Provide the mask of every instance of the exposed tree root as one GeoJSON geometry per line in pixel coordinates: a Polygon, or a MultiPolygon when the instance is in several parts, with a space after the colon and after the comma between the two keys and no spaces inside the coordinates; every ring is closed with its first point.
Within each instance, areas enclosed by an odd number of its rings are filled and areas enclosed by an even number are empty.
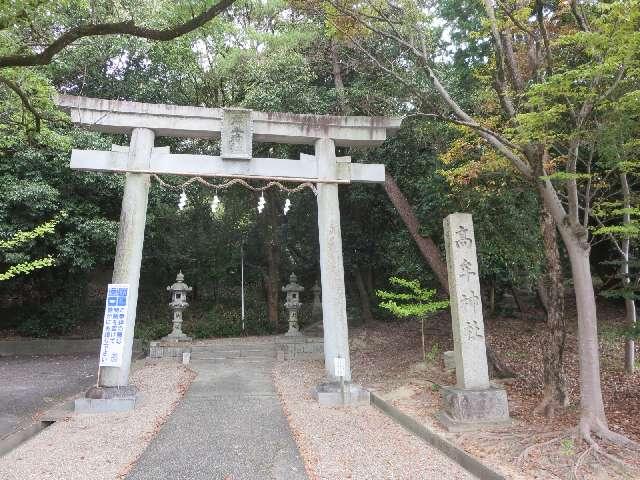
{"type": "Polygon", "coordinates": [[[619,433],[611,431],[605,423],[599,419],[591,419],[583,417],[580,421],[579,428],[580,437],[590,445],[595,443],[592,437],[592,433],[602,440],[606,441],[614,445],[640,450],[640,444],[619,433]]]}
{"type": "Polygon", "coordinates": [[[578,471],[581,465],[586,457],[594,448],[591,444],[586,450],[579,455],[576,461],[572,470],[573,479],[578,480],[578,471]]]}
{"type": "Polygon", "coordinates": [[[640,450],[640,444],[623,435],[612,431],[600,419],[595,419],[592,423],[583,418],[580,422],[579,429],[580,438],[586,442],[589,446],[589,450],[593,450],[599,455],[604,458],[617,467],[625,474],[630,476],[637,475],[638,472],[634,472],[629,465],[626,464],[623,459],[609,453],[603,449],[593,437],[592,433],[602,440],[616,446],[627,448],[625,449],[640,450]]]}
{"type": "Polygon", "coordinates": [[[542,442],[533,444],[525,448],[517,458],[515,463],[518,465],[522,465],[526,460],[531,451],[535,449],[544,447],[560,441],[567,437],[571,437],[574,433],[573,429],[568,431],[549,440],[542,442]]]}
{"type": "MultiPolygon", "coordinates": [[[[577,443],[584,441],[587,447],[577,455],[569,474],[575,480],[582,478],[580,471],[584,466],[591,453],[595,455],[596,462],[609,465],[625,477],[638,478],[638,472],[623,459],[606,451],[594,437],[598,438],[601,442],[605,442],[628,449],[636,449],[638,444],[624,436],[606,429],[592,429],[585,431],[581,422],[580,428],[534,434],[528,435],[527,440],[537,442],[526,446],[513,462],[521,468],[534,451],[541,452],[541,458],[549,458],[550,452],[544,452],[547,447],[570,438],[577,443]]],[[[534,460],[539,468],[545,467],[534,460]]]]}

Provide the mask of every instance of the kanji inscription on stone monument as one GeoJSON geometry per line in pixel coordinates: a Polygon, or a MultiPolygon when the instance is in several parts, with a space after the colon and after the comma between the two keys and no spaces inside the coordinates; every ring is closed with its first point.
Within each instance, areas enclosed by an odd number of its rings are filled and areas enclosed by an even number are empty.
{"type": "Polygon", "coordinates": [[[449,431],[465,431],[492,425],[503,425],[509,423],[508,403],[506,391],[499,387],[491,385],[489,381],[478,266],[472,219],[471,214],[455,213],[448,216],[444,221],[445,245],[446,249],[454,347],[455,366],[457,382],[456,386],[443,386],[441,390],[443,409],[437,416],[449,431]]]}
{"type": "Polygon", "coordinates": [[[444,222],[445,232],[445,242],[449,275],[449,283],[456,363],[457,384],[459,388],[486,388],[489,384],[482,312],[482,305],[472,218],[470,214],[456,213],[447,217],[444,222]]]}

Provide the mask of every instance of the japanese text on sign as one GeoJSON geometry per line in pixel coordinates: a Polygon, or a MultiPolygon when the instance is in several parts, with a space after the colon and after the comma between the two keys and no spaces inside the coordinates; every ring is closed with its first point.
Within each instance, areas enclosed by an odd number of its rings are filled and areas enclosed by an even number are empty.
{"type": "Polygon", "coordinates": [[[100,366],[111,366],[118,367],[122,365],[127,314],[129,295],[129,284],[109,284],[108,287],[104,318],[104,323],[100,355],[100,366]]]}

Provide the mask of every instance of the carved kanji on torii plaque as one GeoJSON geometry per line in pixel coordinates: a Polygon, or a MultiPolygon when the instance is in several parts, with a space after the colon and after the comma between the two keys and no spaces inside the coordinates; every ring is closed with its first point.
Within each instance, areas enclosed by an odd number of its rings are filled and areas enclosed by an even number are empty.
{"type": "Polygon", "coordinates": [[[252,144],[253,130],[250,110],[230,109],[224,109],[223,118],[223,125],[221,135],[221,157],[225,160],[250,160],[252,157],[252,144]]]}

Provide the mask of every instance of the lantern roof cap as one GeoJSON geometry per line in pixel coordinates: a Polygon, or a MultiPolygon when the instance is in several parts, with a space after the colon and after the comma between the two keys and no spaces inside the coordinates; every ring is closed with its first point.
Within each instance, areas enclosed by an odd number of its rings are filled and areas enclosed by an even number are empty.
{"type": "Polygon", "coordinates": [[[180,270],[176,277],[176,282],[170,286],[166,287],[168,291],[188,291],[188,292],[192,291],[192,287],[190,287],[185,283],[184,282],[184,275],[181,270],[180,270]]]}
{"type": "Polygon", "coordinates": [[[300,292],[306,290],[302,286],[297,283],[297,277],[295,273],[291,273],[289,280],[289,284],[288,284],[281,289],[285,292],[300,292]]]}

